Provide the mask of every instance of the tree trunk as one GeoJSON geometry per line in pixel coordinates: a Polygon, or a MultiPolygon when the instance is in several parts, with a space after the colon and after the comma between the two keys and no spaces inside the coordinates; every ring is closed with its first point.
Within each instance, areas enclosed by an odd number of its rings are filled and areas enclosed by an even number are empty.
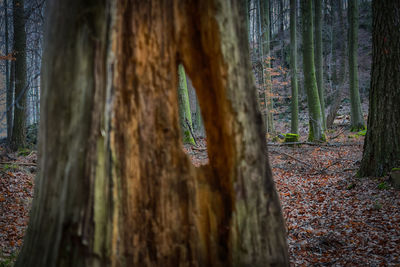
{"type": "Polygon", "coordinates": [[[323,56],[322,33],[322,0],[314,0],[315,6],[315,14],[314,18],[315,24],[315,58],[316,78],[318,90],[319,99],[321,107],[322,118],[323,122],[323,128],[326,129],[325,106],[325,93],[323,77],[323,56]]]}
{"type": "Polygon", "coordinates": [[[285,45],[284,40],[284,13],[285,15],[284,6],[284,0],[280,0],[278,1],[279,5],[279,30],[280,44],[281,52],[280,50],[281,62],[281,66],[283,67],[285,66],[285,62],[284,45],[285,45]]]}
{"type": "Polygon", "coordinates": [[[49,1],[46,46],[44,50],[40,139],[40,172],[37,180],[31,218],[24,244],[15,266],[263,266],[288,266],[285,227],[266,154],[266,147],[261,116],[257,108],[256,91],[250,70],[245,25],[238,22],[238,3],[225,0],[202,0],[182,2],[177,0],[153,1],[71,1],[49,1]],[[177,91],[178,81],[176,71],[178,62],[182,62],[197,91],[207,134],[209,164],[200,168],[195,168],[181,148],[177,91]]]}
{"type": "Polygon", "coordinates": [[[291,133],[299,134],[298,119],[299,108],[298,105],[298,92],[297,69],[297,38],[296,34],[297,34],[296,26],[297,22],[296,13],[297,8],[296,4],[296,0],[290,0],[290,41],[291,39],[290,46],[290,63],[291,85],[292,96],[291,101],[291,133]]]}
{"type": "Polygon", "coordinates": [[[25,147],[26,139],[26,119],[27,111],[26,113],[27,88],[26,77],[27,73],[26,62],[26,36],[25,27],[24,4],[24,0],[13,0],[13,16],[14,36],[15,66],[15,99],[14,112],[13,127],[11,139],[11,149],[16,150],[21,147],[25,147]]]}
{"type": "Polygon", "coordinates": [[[338,11],[334,13],[334,21],[338,20],[338,27],[334,27],[333,41],[335,39],[334,46],[334,51],[338,50],[338,53],[335,52],[333,57],[336,64],[338,56],[340,62],[335,66],[333,83],[334,87],[333,97],[333,101],[328,113],[326,121],[327,128],[331,128],[337,115],[339,109],[342,101],[342,94],[344,90],[343,88],[344,86],[346,74],[346,42],[340,42],[338,37],[345,38],[346,26],[345,21],[343,16],[342,5],[343,7],[342,0],[333,0],[332,7],[338,11]]]}
{"type": "Polygon", "coordinates": [[[332,55],[331,66],[331,75],[332,89],[335,90],[338,84],[338,72],[337,55],[338,55],[337,51],[339,47],[339,43],[338,26],[338,10],[339,6],[338,4],[338,0],[331,0],[330,5],[331,3],[331,51],[332,55]]]}
{"type": "MultiPolygon", "coordinates": [[[[345,81],[346,75],[346,67],[347,63],[346,56],[347,55],[346,50],[346,42],[339,42],[339,52],[340,50],[339,59],[339,65],[340,67],[338,71],[338,86],[343,87],[345,81]]],[[[346,36],[346,25],[343,12],[343,5],[342,0],[338,0],[338,15],[339,23],[338,36],[340,36],[343,38],[347,37],[346,36]]]]}
{"type": "Polygon", "coordinates": [[[360,98],[359,92],[358,75],[358,0],[349,0],[348,12],[349,28],[348,38],[349,54],[349,81],[350,91],[351,113],[351,130],[356,132],[365,128],[360,98]]]}
{"type": "MultiPolygon", "coordinates": [[[[6,110],[7,132],[7,138],[9,144],[11,140],[12,128],[12,111],[13,93],[12,88],[10,85],[10,64],[7,59],[6,63],[5,61],[6,67],[5,87],[6,95],[6,110]]],[[[5,55],[9,55],[9,43],[8,22],[8,4],[7,0],[2,1],[4,5],[5,23],[5,30],[4,34],[5,44],[5,55]]],[[[12,65],[12,60],[11,63],[12,65]]]]}
{"type": "Polygon", "coordinates": [[[363,157],[359,174],[362,176],[382,176],[395,167],[400,167],[400,77],[400,9],[400,2],[387,0],[374,0],[372,4],[373,21],[371,86],[369,100],[369,112],[367,132],[364,147],[363,157]]]}
{"type": "Polygon", "coordinates": [[[323,122],[319,98],[314,65],[313,30],[312,7],[312,0],[301,0],[302,18],[302,25],[303,31],[302,35],[303,39],[303,62],[304,82],[304,86],[307,93],[307,98],[309,113],[309,140],[325,141],[325,136],[323,126],[323,122]]]}
{"type": "Polygon", "coordinates": [[[183,66],[180,64],[178,67],[179,84],[178,89],[179,116],[179,118],[183,143],[195,145],[194,139],[192,135],[193,131],[193,126],[190,108],[188,90],[185,71],[183,66]]]}
{"type": "Polygon", "coordinates": [[[264,105],[262,108],[265,114],[266,132],[270,133],[274,132],[273,112],[272,91],[272,85],[270,71],[271,73],[270,38],[270,0],[260,0],[260,9],[262,29],[262,37],[263,61],[263,66],[265,70],[264,75],[264,84],[265,88],[264,93],[264,105]]]}
{"type": "Polygon", "coordinates": [[[250,6],[249,0],[241,0],[241,9],[243,10],[244,14],[243,13],[244,18],[245,26],[246,24],[247,36],[249,43],[250,41],[250,33],[249,16],[249,4],[250,6]]]}

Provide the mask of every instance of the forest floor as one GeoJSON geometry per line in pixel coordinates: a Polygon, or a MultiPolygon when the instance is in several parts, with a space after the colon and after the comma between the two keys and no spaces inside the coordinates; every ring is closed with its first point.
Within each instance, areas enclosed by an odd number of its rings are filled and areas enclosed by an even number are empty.
{"type": "MultiPolygon", "coordinates": [[[[280,197],[283,213],[286,223],[291,266],[400,266],[400,191],[392,187],[388,176],[372,178],[356,178],[362,155],[364,138],[362,134],[349,131],[349,120],[350,106],[346,98],[343,102],[333,128],[327,132],[328,143],[324,145],[311,145],[289,146],[284,144],[280,141],[268,143],[268,153],[275,183],[280,197]]],[[[208,163],[207,150],[195,149],[186,145],[184,149],[196,167],[208,163]]],[[[307,133],[307,113],[303,111],[300,115],[300,125],[301,141],[306,143],[307,133]]],[[[287,116],[279,118],[278,114],[275,118],[275,128],[278,133],[284,133],[288,126],[287,116]]],[[[200,146],[204,148],[207,144],[203,139],[199,139],[200,146]]],[[[367,111],[368,103],[364,101],[362,110],[367,111]]],[[[288,112],[284,108],[276,113],[283,114],[288,112]]],[[[365,113],[365,122],[367,117],[365,113]]]]}
{"type": "Polygon", "coordinates": [[[0,145],[0,267],[12,266],[23,241],[23,237],[28,223],[30,210],[33,194],[33,187],[36,170],[36,160],[37,156],[35,151],[24,150],[14,153],[7,154],[4,147],[0,145]]]}
{"type": "MultiPolygon", "coordinates": [[[[356,178],[356,172],[360,162],[364,137],[348,131],[345,126],[340,126],[348,117],[341,116],[336,130],[328,132],[329,144],[336,144],[331,146],[323,145],[318,146],[306,145],[291,147],[278,142],[269,144],[268,149],[269,158],[276,186],[279,193],[284,217],[286,221],[291,266],[400,266],[400,191],[393,189],[387,177],[373,178],[356,178]]],[[[33,186],[36,169],[36,152],[20,152],[3,156],[0,161],[0,266],[11,266],[21,246],[29,217],[29,211],[33,194],[33,186]]],[[[207,150],[185,146],[184,150],[190,157],[195,166],[208,164],[207,150]]],[[[198,139],[199,146],[205,148],[207,142],[203,139],[198,139]]]]}
{"type": "MultiPolygon", "coordinates": [[[[393,188],[387,177],[373,178],[356,178],[356,174],[362,155],[364,137],[350,132],[343,127],[329,134],[331,146],[320,146],[304,145],[292,147],[279,143],[270,144],[268,148],[269,159],[271,164],[276,187],[279,193],[284,217],[286,222],[291,266],[400,266],[400,191],[393,188]]],[[[190,148],[186,145],[185,150],[190,156],[194,165],[199,166],[208,163],[207,152],[190,148]]]]}

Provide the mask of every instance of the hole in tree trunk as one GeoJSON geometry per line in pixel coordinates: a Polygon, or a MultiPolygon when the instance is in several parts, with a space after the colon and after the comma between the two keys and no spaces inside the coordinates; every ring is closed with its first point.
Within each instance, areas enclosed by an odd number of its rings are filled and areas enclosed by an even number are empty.
{"type": "Polygon", "coordinates": [[[181,131],[181,139],[184,151],[189,157],[194,166],[198,167],[207,164],[208,160],[206,136],[200,108],[195,89],[190,79],[187,75],[182,64],[179,64],[178,69],[178,91],[179,117],[179,123],[181,131]]]}

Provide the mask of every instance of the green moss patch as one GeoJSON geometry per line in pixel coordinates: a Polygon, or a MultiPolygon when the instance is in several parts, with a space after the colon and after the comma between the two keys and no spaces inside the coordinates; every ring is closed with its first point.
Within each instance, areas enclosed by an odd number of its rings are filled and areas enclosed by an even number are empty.
{"type": "Polygon", "coordinates": [[[298,134],[290,133],[286,133],[288,134],[284,134],[284,142],[298,142],[299,140],[299,136],[298,134]]]}

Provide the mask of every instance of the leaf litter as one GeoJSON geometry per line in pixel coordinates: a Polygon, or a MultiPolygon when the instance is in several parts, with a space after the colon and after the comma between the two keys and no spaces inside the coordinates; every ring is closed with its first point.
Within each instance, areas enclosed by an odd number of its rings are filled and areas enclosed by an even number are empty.
{"type": "MultiPolygon", "coordinates": [[[[387,177],[375,178],[356,178],[355,175],[362,156],[362,136],[356,141],[348,139],[349,133],[343,133],[339,142],[347,145],[330,147],[305,145],[292,147],[286,146],[269,146],[268,152],[276,186],[279,193],[288,235],[287,237],[291,266],[400,266],[400,192],[391,187],[387,177]]],[[[36,163],[36,153],[32,153],[26,157],[18,157],[14,165],[0,166],[0,261],[17,253],[22,245],[23,236],[27,226],[33,193],[33,187],[35,171],[32,167],[19,165],[17,163],[36,163]]],[[[207,164],[208,160],[205,139],[199,139],[199,147],[184,146],[183,150],[187,153],[196,167],[207,164]]]]}

